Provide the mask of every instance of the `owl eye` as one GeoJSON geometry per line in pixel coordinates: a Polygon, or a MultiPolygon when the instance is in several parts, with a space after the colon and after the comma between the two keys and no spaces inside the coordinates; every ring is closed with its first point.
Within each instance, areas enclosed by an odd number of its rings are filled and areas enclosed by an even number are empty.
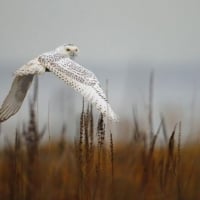
{"type": "Polygon", "coordinates": [[[78,50],[79,49],[75,49],[76,53],[78,50]]]}
{"type": "Polygon", "coordinates": [[[71,48],[66,48],[66,52],[67,50],[69,53],[70,49],[71,48]]]}

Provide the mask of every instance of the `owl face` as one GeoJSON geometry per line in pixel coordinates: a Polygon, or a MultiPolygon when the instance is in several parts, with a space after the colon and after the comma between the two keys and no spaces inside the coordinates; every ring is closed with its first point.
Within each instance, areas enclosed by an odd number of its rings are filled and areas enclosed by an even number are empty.
{"type": "Polygon", "coordinates": [[[67,55],[71,58],[73,58],[78,55],[79,50],[77,46],[72,44],[68,44],[66,45],[61,46],[57,48],[56,47],[56,52],[59,53],[67,55]]]}

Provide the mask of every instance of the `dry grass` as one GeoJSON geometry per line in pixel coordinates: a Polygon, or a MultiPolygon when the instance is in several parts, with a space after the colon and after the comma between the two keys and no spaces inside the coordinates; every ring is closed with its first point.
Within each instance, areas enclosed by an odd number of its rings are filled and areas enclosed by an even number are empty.
{"type": "Polygon", "coordinates": [[[200,146],[198,141],[195,143],[181,144],[181,123],[178,123],[171,132],[167,134],[165,122],[162,115],[161,122],[155,135],[152,138],[152,119],[150,119],[150,131],[140,132],[140,128],[137,120],[137,116],[134,109],[134,123],[133,140],[129,143],[122,142],[114,143],[112,132],[107,133],[105,127],[105,121],[101,114],[96,127],[94,126],[92,108],[83,104],[83,108],[80,118],[80,125],[79,134],[74,143],[66,140],[65,141],[66,125],[63,125],[60,136],[57,141],[49,141],[45,143],[40,143],[46,129],[39,131],[35,109],[36,93],[34,93],[34,97],[30,104],[30,119],[28,124],[24,126],[22,131],[17,129],[14,146],[8,142],[4,149],[0,151],[0,199],[7,200],[28,200],[32,199],[37,200],[55,200],[78,199],[82,200],[107,199],[149,199],[147,200],[163,199],[200,199],[200,164],[199,160],[200,146]],[[160,147],[156,146],[159,131],[163,129],[166,144],[160,147]],[[147,144],[147,139],[150,132],[151,140],[149,147],[147,144]],[[169,139],[166,135],[170,135],[169,139]]]}
{"type": "Polygon", "coordinates": [[[84,107],[80,119],[80,133],[74,144],[65,140],[65,125],[62,129],[60,139],[42,144],[39,144],[44,132],[39,132],[35,120],[35,113],[31,103],[30,110],[30,120],[28,126],[21,132],[16,129],[16,137],[14,146],[9,144],[0,152],[0,199],[13,199],[17,200],[30,199],[134,199],[199,199],[200,195],[199,185],[200,183],[200,170],[199,157],[200,147],[198,143],[194,144],[181,145],[181,122],[174,128],[168,141],[168,145],[160,147],[156,147],[156,140],[161,127],[159,127],[157,133],[154,137],[148,149],[146,145],[145,137],[137,131],[137,136],[133,142],[128,144],[118,143],[113,144],[113,137],[111,132],[109,141],[105,140],[105,124],[102,115],[100,115],[96,131],[93,123],[92,108],[88,107],[84,112],[84,107]],[[178,138],[177,143],[174,137],[178,138]]]}

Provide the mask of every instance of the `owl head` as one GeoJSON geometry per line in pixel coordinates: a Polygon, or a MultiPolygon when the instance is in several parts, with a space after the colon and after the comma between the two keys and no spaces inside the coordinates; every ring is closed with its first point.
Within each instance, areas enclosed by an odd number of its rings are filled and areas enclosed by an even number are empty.
{"type": "Polygon", "coordinates": [[[77,56],[79,51],[78,47],[76,45],[70,44],[64,44],[64,45],[57,47],[56,50],[57,53],[64,54],[70,57],[71,58],[73,58],[77,56]]]}

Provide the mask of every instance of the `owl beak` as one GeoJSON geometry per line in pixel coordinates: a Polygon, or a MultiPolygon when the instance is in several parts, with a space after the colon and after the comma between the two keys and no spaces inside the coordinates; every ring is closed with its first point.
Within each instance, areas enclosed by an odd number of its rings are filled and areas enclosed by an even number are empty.
{"type": "Polygon", "coordinates": [[[72,53],[73,58],[74,57],[78,56],[77,55],[77,54],[74,50],[72,53]]]}

